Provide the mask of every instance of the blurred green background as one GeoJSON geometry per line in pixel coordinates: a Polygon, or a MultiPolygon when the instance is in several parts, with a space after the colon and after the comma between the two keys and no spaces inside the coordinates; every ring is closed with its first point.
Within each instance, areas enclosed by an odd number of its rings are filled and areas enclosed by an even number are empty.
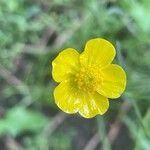
{"type": "Polygon", "coordinates": [[[150,150],[150,0],[0,0],[0,150],[100,150],[150,150]],[[60,111],[54,103],[53,90],[56,85],[51,76],[51,62],[61,50],[68,47],[72,47],[79,50],[83,49],[86,41],[96,37],[101,37],[111,41],[117,50],[117,56],[115,61],[126,69],[128,81],[127,88],[123,96],[115,101],[110,101],[110,107],[108,111],[105,115],[96,117],[92,119],[84,119],[77,114],[73,115],[68,115],[60,111]]]}

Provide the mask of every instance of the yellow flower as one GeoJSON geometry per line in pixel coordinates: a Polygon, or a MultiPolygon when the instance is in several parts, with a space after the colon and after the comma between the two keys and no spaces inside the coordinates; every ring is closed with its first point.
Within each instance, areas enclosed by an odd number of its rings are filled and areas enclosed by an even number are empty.
{"type": "Polygon", "coordinates": [[[67,113],[74,113],[79,112],[80,115],[86,118],[91,118],[99,114],[102,115],[107,111],[109,107],[109,103],[108,98],[118,98],[122,94],[125,89],[126,85],[126,75],[124,70],[120,66],[115,64],[111,64],[114,58],[116,53],[115,49],[111,43],[104,39],[98,38],[87,41],[84,51],[80,55],[76,50],[72,48],[68,48],[64,50],[56,57],[52,63],[52,75],[55,81],[60,83],[55,89],[54,94],[55,102],[60,109],[67,113]]]}

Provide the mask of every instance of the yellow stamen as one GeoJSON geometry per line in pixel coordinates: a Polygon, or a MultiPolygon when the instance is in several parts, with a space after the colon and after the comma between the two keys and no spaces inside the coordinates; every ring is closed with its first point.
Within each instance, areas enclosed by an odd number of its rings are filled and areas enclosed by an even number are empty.
{"type": "Polygon", "coordinates": [[[75,81],[77,83],[77,87],[81,90],[85,91],[86,92],[90,92],[90,93],[94,92],[99,85],[100,85],[101,81],[100,69],[97,66],[93,65],[91,66],[81,67],[80,71],[76,74],[75,81]]]}

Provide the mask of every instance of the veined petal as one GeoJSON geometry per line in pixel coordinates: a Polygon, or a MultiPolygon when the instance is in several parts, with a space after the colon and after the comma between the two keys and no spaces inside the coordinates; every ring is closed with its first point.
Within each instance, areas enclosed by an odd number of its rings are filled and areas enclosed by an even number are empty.
{"type": "Polygon", "coordinates": [[[88,95],[86,94],[82,96],[82,101],[80,102],[80,106],[79,111],[80,115],[86,118],[91,118],[99,114],[101,115],[105,113],[108,110],[109,106],[109,102],[107,98],[103,96],[96,92],[94,94],[88,95]]]}
{"type": "Polygon", "coordinates": [[[108,97],[109,98],[116,98],[120,97],[124,90],[125,90],[126,84],[126,75],[124,70],[118,65],[114,64],[111,64],[101,70],[102,74],[101,77],[102,75],[102,82],[97,90],[97,92],[104,96],[108,97]]]}
{"type": "Polygon", "coordinates": [[[63,81],[55,88],[54,93],[55,102],[60,109],[67,113],[76,113],[78,110],[79,102],[78,93],[76,89],[75,90],[74,86],[71,85],[70,81],[66,80],[64,81],[63,81]]]}
{"type": "Polygon", "coordinates": [[[100,66],[98,67],[102,67],[107,65],[111,63],[115,56],[116,52],[116,51],[113,45],[108,41],[104,39],[98,38],[90,40],[86,43],[86,45],[84,51],[80,56],[80,60],[81,64],[85,65],[92,64],[96,64],[100,66]]]}
{"type": "Polygon", "coordinates": [[[60,82],[65,79],[67,79],[70,75],[75,73],[79,68],[79,53],[75,50],[71,48],[69,48],[64,50],[53,60],[52,65],[52,75],[55,81],[60,82]]]}

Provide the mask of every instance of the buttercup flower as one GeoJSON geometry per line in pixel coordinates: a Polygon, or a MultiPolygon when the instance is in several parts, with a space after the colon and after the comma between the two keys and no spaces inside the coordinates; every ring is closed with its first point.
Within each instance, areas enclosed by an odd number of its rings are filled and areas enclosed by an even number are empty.
{"type": "Polygon", "coordinates": [[[91,118],[99,114],[102,115],[108,110],[109,106],[109,102],[108,98],[114,99],[120,97],[125,89],[126,85],[126,75],[124,70],[120,66],[115,64],[111,64],[114,58],[116,53],[115,49],[111,43],[104,39],[98,38],[87,41],[84,51],[80,55],[76,50],[72,48],[68,48],[64,50],[53,60],[52,65],[52,75],[55,81],[60,83],[55,89],[54,94],[55,102],[60,109],[67,113],[74,113],[79,112],[80,115],[86,118],[91,118]]]}

